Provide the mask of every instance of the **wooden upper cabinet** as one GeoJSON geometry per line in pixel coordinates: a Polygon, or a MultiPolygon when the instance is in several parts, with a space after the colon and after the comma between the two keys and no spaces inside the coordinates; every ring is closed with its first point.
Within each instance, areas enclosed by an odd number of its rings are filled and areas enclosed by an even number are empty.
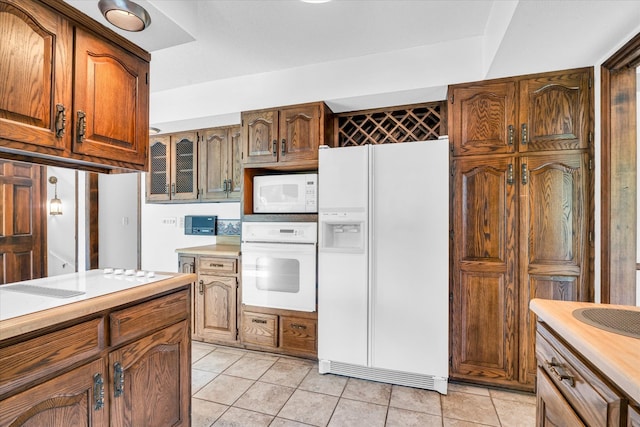
{"type": "Polygon", "coordinates": [[[18,156],[33,163],[57,164],[94,171],[108,171],[112,169],[144,170],[146,164],[146,151],[148,147],[149,97],[148,75],[150,55],[124,38],[93,21],[64,2],[52,0],[0,0],[0,131],[0,157],[11,158],[18,156]]]}
{"type": "Polygon", "coordinates": [[[516,125],[515,82],[502,82],[489,84],[482,83],[457,85],[450,88],[448,101],[449,121],[449,137],[452,144],[455,156],[468,154],[511,153],[515,152],[515,129],[516,125]]]}
{"type": "Polygon", "coordinates": [[[588,149],[591,138],[591,85],[594,70],[586,68],[527,76],[516,77],[482,82],[468,83],[450,86],[448,102],[449,114],[449,137],[453,146],[453,156],[581,149],[588,149]]]}
{"type": "Polygon", "coordinates": [[[159,135],[150,137],[149,146],[149,170],[146,176],[146,193],[147,201],[163,201],[170,200],[171,161],[171,144],[169,135],[159,135]]]}
{"type": "Polygon", "coordinates": [[[171,155],[170,192],[170,198],[173,200],[195,200],[197,197],[197,146],[198,136],[196,132],[185,132],[172,135],[170,139],[171,147],[170,151],[171,155]]]}
{"type": "Polygon", "coordinates": [[[148,140],[148,77],[149,63],[129,54],[122,49],[90,33],[76,27],[75,87],[74,94],[74,106],[75,124],[73,144],[73,152],[114,160],[144,165],[148,140]]]}
{"type": "Polygon", "coordinates": [[[300,165],[317,165],[318,153],[318,147],[323,144],[332,145],[331,138],[332,113],[324,103],[313,103],[273,109],[247,112],[242,114],[244,146],[243,153],[243,165],[273,166],[280,165],[284,167],[300,165]]]}
{"type": "Polygon", "coordinates": [[[546,151],[588,148],[589,138],[590,85],[592,80],[592,72],[583,71],[553,73],[525,80],[519,81],[519,123],[520,151],[546,151]]]}
{"type": "Polygon", "coordinates": [[[241,131],[239,126],[233,127],[223,127],[204,130],[200,138],[199,147],[199,198],[203,200],[239,200],[242,181],[241,174],[241,131]]]}
{"type": "Polygon", "coordinates": [[[0,0],[0,74],[2,81],[0,85],[0,138],[60,150],[68,147],[71,139],[71,108],[73,33],[72,24],[56,13],[36,2],[25,0],[0,0]]]}

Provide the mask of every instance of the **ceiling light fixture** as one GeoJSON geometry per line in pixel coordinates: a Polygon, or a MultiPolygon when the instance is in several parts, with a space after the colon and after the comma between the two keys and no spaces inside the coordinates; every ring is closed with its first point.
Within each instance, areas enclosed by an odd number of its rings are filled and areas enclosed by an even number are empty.
{"type": "Polygon", "coordinates": [[[99,0],[98,6],[101,12],[107,21],[119,28],[128,31],[137,32],[143,30],[151,24],[151,19],[148,13],[144,8],[130,0],[99,0]]]}

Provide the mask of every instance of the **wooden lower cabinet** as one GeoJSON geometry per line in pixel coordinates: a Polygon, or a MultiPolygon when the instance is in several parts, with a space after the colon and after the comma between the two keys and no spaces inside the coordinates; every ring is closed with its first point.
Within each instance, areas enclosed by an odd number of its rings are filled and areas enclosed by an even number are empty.
{"type": "Polygon", "coordinates": [[[537,426],[632,426],[633,418],[638,416],[633,411],[634,403],[629,401],[622,392],[581,355],[570,347],[544,323],[538,321],[536,340],[537,376],[537,426]]]}
{"type": "Polygon", "coordinates": [[[241,331],[240,335],[242,344],[248,348],[309,358],[317,358],[317,312],[310,313],[257,307],[243,306],[241,321],[241,331]]]}
{"type": "Polygon", "coordinates": [[[194,324],[193,333],[194,340],[227,345],[239,345],[238,336],[238,317],[237,308],[239,296],[239,278],[238,267],[239,257],[212,256],[198,255],[195,265],[198,277],[193,294],[193,320],[194,324]]]}
{"type": "Polygon", "coordinates": [[[86,426],[190,426],[191,393],[190,286],[179,291],[111,311],[102,312],[93,318],[80,320],[75,324],[64,323],[59,327],[26,340],[10,339],[0,343],[0,426],[49,426],[53,427],[86,426]]]}
{"type": "Polygon", "coordinates": [[[132,426],[190,426],[190,383],[184,379],[190,378],[190,363],[186,364],[181,361],[190,351],[190,342],[186,320],[123,347],[109,354],[109,383],[114,385],[111,401],[111,421],[113,425],[132,426]]]}
{"type": "Polygon", "coordinates": [[[104,360],[100,359],[89,363],[4,400],[0,405],[0,426],[63,426],[68,427],[85,426],[104,427],[109,426],[109,393],[105,392],[108,380],[104,360]]]}

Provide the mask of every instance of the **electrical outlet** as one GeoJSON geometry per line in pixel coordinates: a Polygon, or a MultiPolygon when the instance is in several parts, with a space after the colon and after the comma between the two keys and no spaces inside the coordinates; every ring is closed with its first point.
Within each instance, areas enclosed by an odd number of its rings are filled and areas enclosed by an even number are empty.
{"type": "Polygon", "coordinates": [[[176,225],[177,219],[174,217],[166,217],[162,219],[161,223],[164,225],[176,225]]]}

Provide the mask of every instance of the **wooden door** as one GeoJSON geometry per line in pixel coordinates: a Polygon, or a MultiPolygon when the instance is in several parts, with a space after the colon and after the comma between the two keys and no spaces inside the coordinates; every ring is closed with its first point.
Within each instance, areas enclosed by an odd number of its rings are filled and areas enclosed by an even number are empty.
{"type": "Polygon", "coordinates": [[[46,248],[46,191],[44,191],[44,172],[42,166],[25,163],[0,161],[0,284],[33,279],[42,277],[46,275],[46,264],[45,260],[46,248]]]}
{"type": "Polygon", "coordinates": [[[238,200],[240,199],[243,179],[242,170],[242,131],[241,127],[233,127],[229,129],[229,141],[227,173],[227,179],[229,179],[229,191],[228,198],[238,200]]]}
{"type": "Polygon", "coordinates": [[[202,137],[199,143],[199,164],[198,168],[199,178],[199,198],[206,200],[223,200],[227,198],[228,190],[228,165],[229,137],[227,128],[215,128],[206,130],[202,133],[202,137]]]}
{"type": "MultiPolygon", "coordinates": [[[[61,150],[70,146],[71,136],[71,91],[73,35],[71,24],[49,9],[34,1],[28,0],[0,0],[0,75],[2,79],[0,86],[0,139],[12,140],[1,144],[19,148],[16,141],[61,150]]],[[[57,153],[49,150],[44,152],[50,154],[57,153]]]]}
{"type": "Polygon", "coordinates": [[[507,384],[517,381],[517,290],[515,286],[517,210],[517,182],[514,177],[515,158],[511,156],[488,156],[481,159],[463,158],[454,161],[453,200],[453,283],[451,299],[451,377],[457,379],[485,380],[495,384],[507,384]]]}
{"type": "Polygon", "coordinates": [[[198,337],[203,339],[233,341],[237,341],[236,310],[237,282],[237,277],[226,277],[203,274],[199,275],[198,292],[195,299],[196,333],[198,337]]]}
{"type": "Polygon", "coordinates": [[[189,408],[190,398],[191,364],[189,330],[186,320],[180,322],[125,346],[109,354],[109,382],[114,388],[111,392],[111,425],[124,426],[189,426],[190,419],[189,408]]]}
{"type": "Polygon", "coordinates": [[[73,152],[118,161],[144,165],[148,141],[148,98],[149,90],[148,79],[149,63],[110,43],[79,28],[75,28],[75,48],[74,125],[73,152]]]}
{"type": "Polygon", "coordinates": [[[83,426],[104,427],[109,426],[109,395],[108,391],[109,385],[103,358],[68,372],[2,401],[0,408],[0,426],[21,426],[28,427],[51,426],[61,426],[78,427],[83,426]]]}
{"type": "Polygon", "coordinates": [[[277,162],[278,146],[278,114],[277,110],[265,110],[261,111],[242,113],[243,139],[243,164],[257,164],[273,162],[277,162]]]}
{"type": "Polygon", "coordinates": [[[487,84],[479,83],[451,86],[449,90],[448,108],[449,120],[449,138],[453,146],[453,152],[454,156],[470,154],[513,153],[517,144],[516,90],[516,85],[514,81],[487,84]]]}
{"type": "Polygon", "coordinates": [[[538,374],[536,395],[537,399],[536,418],[536,427],[581,427],[585,426],[568,402],[557,389],[543,370],[539,369],[538,374]]]}
{"type": "Polygon", "coordinates": [[[279,140],[277,149],[280,162],[292,162],[304,160],[317,160],[320,137],[320,109],[319,105],[308,105],[281,109],[279,115],[279,140]]]}
{"type": "Polygon", "coordinates": [[[591,93],[592,69],[571,72],[547,73],[538,77],[523,80],[519,82],[519,152],[562,150],[588,148],[591,122],[591,93]]]}
{"type": "Polygon", "coordinates": [[[149,170],[146,176],[146,191],[147,201],[163,201],[170,200],[171,159],[170,152],[171,145],[169,135],[164,135],[150,137],[150,149],[149,170]]]}
{"type": "Polygon", "coordinates": [[[521,303],[520,308],[520,381],[533,387],[535,381],[536,365],[534,346],[535,340],[536,317],[529,309],[529,299],[539,298],[574,301],[591,299],[588,293],[588,243],[589,210],[587,202],[588,156],[581,153],[522,156],[520,163],[520,253],[519,262],[521,303]]]}
{"type": "Polygon", "coordinates": [[[198,137],[196,132],[187,132],[171,135],[170,139],[171,143],[171,171],[170,198],[173,200],[196,200],[198,191],[197,184],[197,145],[198,137]]]}

